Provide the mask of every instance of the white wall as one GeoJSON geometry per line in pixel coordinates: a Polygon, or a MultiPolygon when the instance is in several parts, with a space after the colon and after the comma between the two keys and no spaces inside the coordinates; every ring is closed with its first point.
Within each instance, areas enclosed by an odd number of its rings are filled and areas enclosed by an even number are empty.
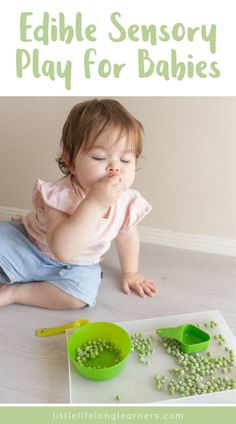
{"type": "MultiPolygon", "coordinates": [[[[195,97],[184,98],[172,97],[159,98],[123,97],[117,99],[135,115],[143,123],[145,130],[145,145],[144,152],[145,160],[141,160],[134,187],[139,190],[153,204],[153,210],[143,223],[147,227],[180,232],[232,239],[236,237],[236,197],[235,193],[236,183],[236,97],[223,97],[219,98],[195,97]]],[[[25,209],[30,208],[32,187],[35,179],[39,177],[47,181],[54,180],[61,175],[54,160],[57,154],[62,126],[71,107],[85,98],[54,97],[18,98],[0,98],[1,127],[0,127],[0,206],[21,208],[25,209]]]]}

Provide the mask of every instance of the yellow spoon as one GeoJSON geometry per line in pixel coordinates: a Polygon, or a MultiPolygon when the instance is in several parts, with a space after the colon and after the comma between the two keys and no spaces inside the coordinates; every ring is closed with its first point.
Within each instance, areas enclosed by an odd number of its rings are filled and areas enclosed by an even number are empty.
{"type": "Polygon", "coordinates": [[[66,331],[66,329],[74,328],[78,328],[90,322],[89,321],[85,319],[82,319],[66,324],[62,326],[50,328],[41,328],[36,330],[35,335],[41,337],[46,337],[56,335],[62,333],[66,331]]]}

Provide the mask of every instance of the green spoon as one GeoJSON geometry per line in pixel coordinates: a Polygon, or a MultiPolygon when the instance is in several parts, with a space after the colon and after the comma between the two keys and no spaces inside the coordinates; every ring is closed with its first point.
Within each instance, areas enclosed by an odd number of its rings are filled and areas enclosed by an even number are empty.
{"type": "Polygon", "coordinates": [[[193,325],[189,324],[185,324],[177,327],[169,328],[161,328],[156,330],[156,332],[159,336],[164,337],[173,338],[177,340],[181,343],[181,350],[185,353],[191,354],[192,353],[200,352],[207,349],[209,347],[210,339],[210,335],[199,328],[193,325]]]}

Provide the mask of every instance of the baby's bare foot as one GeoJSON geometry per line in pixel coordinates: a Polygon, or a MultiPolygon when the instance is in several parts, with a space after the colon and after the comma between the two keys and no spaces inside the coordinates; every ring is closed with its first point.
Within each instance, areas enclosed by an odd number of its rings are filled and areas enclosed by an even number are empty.
{"type": "Polygon", "coordinates": [[[4,284],[0,284],[0,307],[14,303],[14,297],[15,287],[10,285],[4,284]]]}

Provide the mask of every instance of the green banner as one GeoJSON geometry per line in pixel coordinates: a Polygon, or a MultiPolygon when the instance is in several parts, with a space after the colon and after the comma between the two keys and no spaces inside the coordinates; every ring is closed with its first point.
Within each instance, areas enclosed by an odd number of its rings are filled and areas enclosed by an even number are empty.
{"type": "Polygon", "coordinates": [[[0,411],[0,420],[1,424],[16,424],[21,423],[28,424],[45,424],[88,423],[92,424],[115,423],[120,423],[125,424],[129,423],[140,424],[146,423],[187,424],[204,424],[207,422],[217,424],[227,423],[228,424],[234,424],[236,420],[236,408],[233,406],[200,406],[196,407],[192,406],[144,406],[132,406],[126,407],[118,406],[110,407],[90,406],[86,407],[82,406],[53,406],[1,406],[0,411]]]}

